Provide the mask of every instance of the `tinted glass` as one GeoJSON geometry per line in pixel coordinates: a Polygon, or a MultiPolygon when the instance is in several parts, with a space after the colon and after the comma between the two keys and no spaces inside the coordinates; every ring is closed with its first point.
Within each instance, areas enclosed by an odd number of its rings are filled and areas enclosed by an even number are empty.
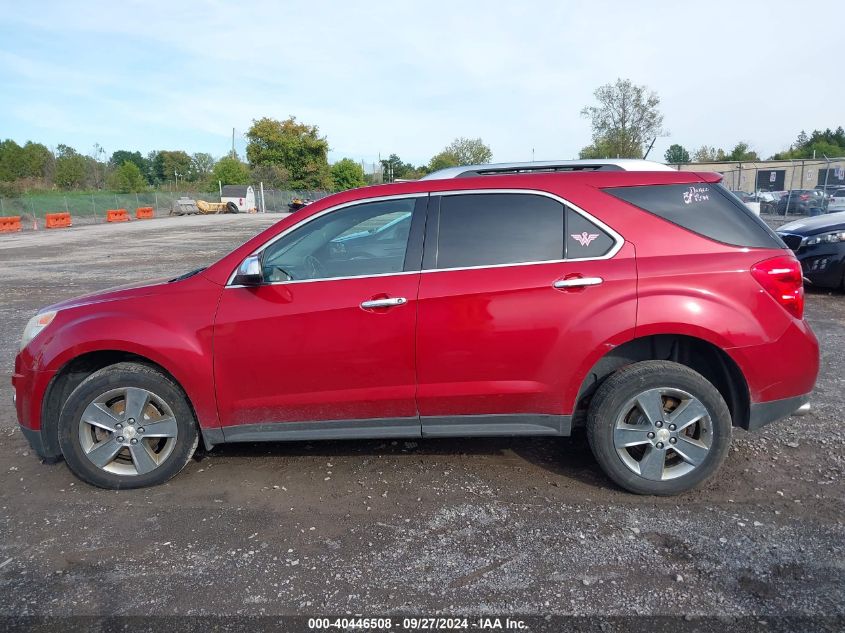
{"type": "Polygon", "coordinates": [[[401,272],[403,269],[415,199],[401,199],[361,204],[343,208],[312,220],[274,243],[265,250],[262,260],[265,282],[368,275],[401,272]]]}
{"type": "Polygon", "coordinates": [[[614,240],[602,229],[572,209],[566,208],[566,259],[573,259],[594,258],[606,255],[614,245],[614,240]]]}
{"type": "Polygon", "coordinates": [[[547,197],[528,194],[467,194],[441,197],[436,264],[436,268],[448,268],[556,260],[563,259],[564,209],[562,204],[547,197]]]}
{"type": "Polygon", "coordinates": [[[658,185],[608,188],[605,192],[702,236],[727,244],[738,246],[768,248],[785,248],[780,239],[760,218],[756,216],[743,204],[720,185],[709,183],[696,183],[681,185],[658,185]]]}

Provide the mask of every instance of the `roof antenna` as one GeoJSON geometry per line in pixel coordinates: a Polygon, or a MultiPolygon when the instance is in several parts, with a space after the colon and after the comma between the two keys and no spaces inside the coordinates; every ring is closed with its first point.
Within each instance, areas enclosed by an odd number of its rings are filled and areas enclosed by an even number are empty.
{"type": "Polygon", "coordinates": [[[647,157],[653,147],[657,137],[654,137],[648,149],[643,157],[643,160],[647,159],[647,157]]]}

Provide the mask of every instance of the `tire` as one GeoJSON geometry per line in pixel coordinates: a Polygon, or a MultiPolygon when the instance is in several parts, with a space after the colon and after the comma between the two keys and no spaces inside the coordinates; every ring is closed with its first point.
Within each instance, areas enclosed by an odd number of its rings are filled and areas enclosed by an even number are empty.
{"type": "Polygon", "coordinates": [[[173,380],[157,370],[142,364],[125,362],[109,366],[91,374],[70,395],[64,404],[59,418],[59,444],[66,462],[73,473],[89,484],[108,489],[131,489],[161,484],[172,478],[183,469],[195,452],[199,438],[195,417],[184,393],[173,380]]]}
{"type": "Polygon", "coordinates": [[[239,209],[235,203],[230,201],[226,205],[226,213],[233,214],[235,214],[239,213],[239,209]]]}
{"type": "Polygon", "coordinates": [[[597,460],[608,477],[624,489],[639,494],[667,496],[681,493],[696,487],[716,472],[728,454],[732,425],[731,415],[723,398],[716,388],[699,373],[683,365],[667,361],[645,361],[626,366],[613,374],[597,389],[587,416],[588,441],[597,460]]]}

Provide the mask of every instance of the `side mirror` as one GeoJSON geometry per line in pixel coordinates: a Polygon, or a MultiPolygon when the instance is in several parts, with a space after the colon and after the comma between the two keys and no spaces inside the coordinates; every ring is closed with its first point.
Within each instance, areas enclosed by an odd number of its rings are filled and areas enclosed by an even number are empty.
{"type": "Polygon", "coordinates": [[[264,280],[260,256],[254,255],[246,258],[240,265],[232,282],[233,285],[250,286],[257,286],[262,284],[264,280]]]}

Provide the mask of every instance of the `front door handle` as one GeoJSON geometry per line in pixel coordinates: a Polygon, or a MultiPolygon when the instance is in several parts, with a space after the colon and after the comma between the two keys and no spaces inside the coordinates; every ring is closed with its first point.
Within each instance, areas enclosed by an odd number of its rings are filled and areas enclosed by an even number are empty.
{"type": "Polygon", "coordinates": [[[407,303],[407,299],[403,297],[398,297],[394,298],[387,298],[368,300],[361,303],[360,306],[363,309],[367,309],[386,308],[399,306],[407,303]]]}
{"type": "Polygon", "coordinates": [[[557,289],[564,289],[577,287],[594,286],[603,283],[603,279],[599,277],[578,277],[576,278],[563,279],[554,282],[553,287],[557,289]]]}

